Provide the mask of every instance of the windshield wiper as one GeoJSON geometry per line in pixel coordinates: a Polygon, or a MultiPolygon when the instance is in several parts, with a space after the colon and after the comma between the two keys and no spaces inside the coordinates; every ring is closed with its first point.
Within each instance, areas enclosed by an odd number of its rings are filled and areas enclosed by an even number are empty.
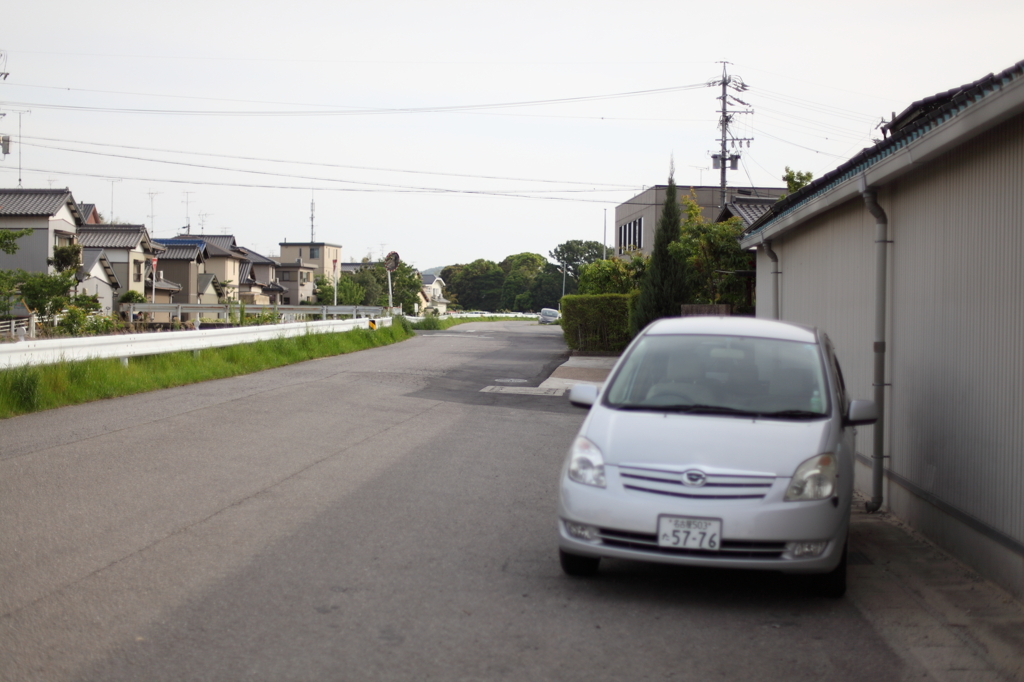
{"type": "Polygon", "coordinates": [[[828,416],[822,413],[803,410],[793,409],[770,412],[763,412],[759,414],[764,417],[775,418],[789,418],[802,419],[823,418],[828,416]]]}
{"type": "Polygon", "coordinates": [[[655,404],[630,403],[613,406],[617,409],[643,411],[676,412],[691,414],[719,414],[749,416],[759,416],[759,413],[723,406],[700,404],[655,404]]]}

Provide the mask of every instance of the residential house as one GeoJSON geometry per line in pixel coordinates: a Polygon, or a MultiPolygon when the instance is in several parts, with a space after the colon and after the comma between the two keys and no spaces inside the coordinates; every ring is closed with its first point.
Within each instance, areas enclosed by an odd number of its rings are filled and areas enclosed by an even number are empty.
{"type": "MultiPolygon", "coordinates": [[[[163,272],[166,279],[181,285],[181,290],[174,295],[174,302],[185,304],[217,303],[217,285],[214,284],[215,276],[206,272],[207,248],[205,241],[196,243],[170,239],[156,240],[166,249],[160,256],[158,262],[158,270],[163,272]]],[[[184,320],[189,318],[183,315],[184,320]]]]}
{"type": "Polygon", "coordinates": [[[282,305],[298,305],[304,302],[315,302],[315,293],[314,276],[317,270],[316,266],[305,262],[297,258],[294,262],[276,261],[275,271],[276,270],[278,282],[283,289],[282,295],[282,305]]]}
{"type": "MultiPolygon", "coordinates": [[[[655,229],[664,204],[667,185],[656,185],[645,190],[619,206],[615,210],[614,248],[609,253],[620,256],[632,251],[638,251],[647,256],[653,252],[655,229]]],[[[691,196],[701,208],[703,219],[714,221],[722,211],[720,186],[701,186],[691,187],[682,185],[677,187],[677,199],[681,202],[684,196],[691,196]]],[[[788,190],[783,187],[727,187],[726,204],[735,203],[736,199],[746,198],[775,200],[788,190]]]]}
{"type": "Polygon", "coordinates": [[[79,208],[82,216],[84,224],[88,225],[97,224],[101,224],[104,222],[97,209],[95,204],[79,204],[79,208]]]}
{"type": "Polygon", "coordinates": [[[236,247],[238,251],[244,255],[247,260],[241,264],[239,279],[239,298],[247,303],[258,304],[281,304],[285,290],[277,281],[276,262],[246,247],[236,247]]]}
{"type": "Polygon", "coordinates": [[[437,314],[445,314],[449,301],[443,297],[443,290],[445,283],[439,276],[428,274],[421,275],[422,287],[418,295],[419,306],[421,311],[431,310],[437,314]]]}
{"type": "Polygon", "coordinates": [[[740,244],[757,252],[757,314],[820,327],[830,335],[842,365],[848,397],[874,398],[882,410],[876,426],[859,428],[856,485],[893,513],[979,572],[1024,597],[1024,432],[1021,408],[1024,403],[1024,278],[1024,60],[1003,71],[911,104],[884,127],[884,139],[776,204],[749,227],[740,244]]]}
{"type": "Polygon", "coordinates": [[[20,238],[17,243],[20,249],[14,254],[0,253],[0,270],[22,269],[29,272],[51,272],[47,260],[53,258],[53,247],[70,245],[76,242],[77,229],[84,224],[84,218],[69,189],[0,189],[0,229],[20,230],[29,228],[33,230],[32,234],[20,238]]]}
{"type": "Polygon", "coordinates": [[[152,258],[161,258],[165,250],[164,246],[152,239],[144,225],[122,224],[86,224],[79,228],[77,238],[83,249],[103,249],[121,285],[120,296],[130,290],[146,295],[146,271],[151,265],[152,258]]]}
{"type": "Polygon", "coordinates": [[[97,296],[103,312],[108,314],[116,310],[115,306],[117,299],[120,294],[121,284],[105,251],[101,248],[83,248],[81,256],[82,264],[76,273],[77,284],[76,293],[97,296]]]}
{"type": "Polygon", "coordinates": [[[332,280],[335,276],[335,261],[340,265],[341,257],[341,245],[322,242],[310,242],[306,243],[296,242],[283,242],[279,244],[280,250],[280,262],[293,262],[299,259],[314,267],[314,277],[320,275],[332,280]]]}
{"type": "Polygon", "coordinates": [[[180,235],[168,240],[161,240],[165,245],[169,242],[179,242],[205,245],[205,272],[215,274],[223,291],[224,297],[228,300],[238,300],[238,293],[241,274],[242,264],[248,260],[244,254],[238,249],[234,237],[230,235],[206,235],[198,236],[180,235]]]}

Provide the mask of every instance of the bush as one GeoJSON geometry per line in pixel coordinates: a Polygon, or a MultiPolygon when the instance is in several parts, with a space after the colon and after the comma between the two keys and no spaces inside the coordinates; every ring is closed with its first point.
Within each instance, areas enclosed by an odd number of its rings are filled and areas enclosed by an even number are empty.
{"type": "Polygon", "coordinates": [[[118,298],[118,303],[146,303],[147,301],[143,294],[134,290],[128,290],[118,298]]]}
{"type": "Polygon", "coordinates": [[[588,351],[620,352],[629,344],[631,337],[629,329],[630,309],[635,304],[636,294],[604,294],[602,295],[571,295],[562,298],[562,315],[561,324],[567,345],[573,350],[588,351]]]}

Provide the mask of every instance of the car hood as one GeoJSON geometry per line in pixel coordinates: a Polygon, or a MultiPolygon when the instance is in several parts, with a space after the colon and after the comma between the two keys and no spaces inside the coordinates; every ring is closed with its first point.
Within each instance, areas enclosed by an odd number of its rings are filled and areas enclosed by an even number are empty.
{"type": "Polygon", "coordinates": [[[747,418],[671,413],[615,410],[600,406],[595,406],[581,434],[597,445],[609,465],[652,465],[687,468],[696,465],[710,472],[715,470],[770,474],[785,477],[791,476],[798,463],[823,451],[827,444],[830,420],[801,421],[753,419],[747,418]]]}

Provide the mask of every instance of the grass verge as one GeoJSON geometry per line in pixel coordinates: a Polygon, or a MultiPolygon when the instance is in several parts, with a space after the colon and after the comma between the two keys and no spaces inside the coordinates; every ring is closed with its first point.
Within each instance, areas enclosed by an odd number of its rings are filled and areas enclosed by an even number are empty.
{"type": "Polygon", "coordinates": [[[0,419],[36,411],[245,374],[313,359],[337,355],[398,342],[414,336],[408,324],[404,320],[375,331],[360,329],[342,333],[316,334],[203,350],[196,356],[190,351],[132,358],[126,368],[118,359],[87,360],[0,370],[0,419]]]}
{"type": "Polygon", "coordinates": [[[443,330],[460,324],[476,322],[519,321],[532,321],[528,318],[518,317],[488,316],[489,317],[467,318],[453,318],[427,317],[420,321],[411,324],[412,329],[421,330],[443,330]]]}

